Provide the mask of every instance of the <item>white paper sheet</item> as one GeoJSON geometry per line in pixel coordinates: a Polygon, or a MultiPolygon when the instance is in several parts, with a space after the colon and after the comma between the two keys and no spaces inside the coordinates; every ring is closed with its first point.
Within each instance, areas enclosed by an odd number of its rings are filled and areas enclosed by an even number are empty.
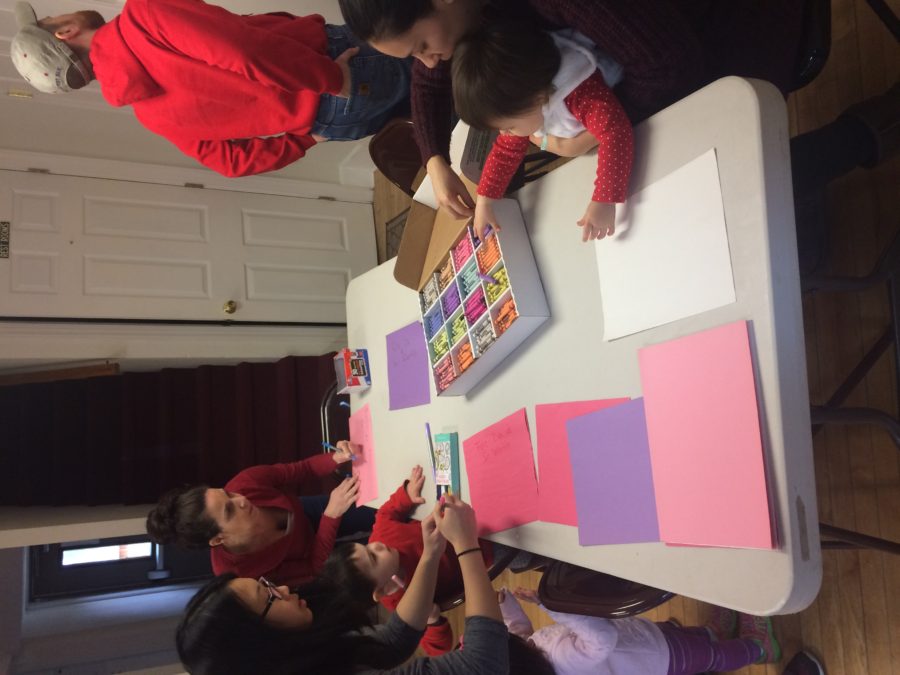
{"type": "Polygon", "coordinates": [[[437,202],[430,176],[426,175],[420,184],[413,197],[413,200],[437,210],[438,208],[437,202]]]}
{"type": "Polygon", "coordinates": [[[604,321],[604,340],[612,340],[732,303],[736,300],[715,150],[711,148],[708,152],[630,197],[624,205],[617,208],[616,234],[595,244],[598,264],[604,321]]]}

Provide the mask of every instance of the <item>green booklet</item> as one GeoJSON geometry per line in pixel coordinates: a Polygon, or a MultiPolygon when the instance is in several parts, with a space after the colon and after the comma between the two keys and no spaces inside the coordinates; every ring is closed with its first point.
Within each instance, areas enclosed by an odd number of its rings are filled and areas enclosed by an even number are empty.
{"type": "Polygon", "coordinates": [[[433,448],[434,458],[434,477],[438,498],[450,491],[455,495],[460,496],[460,480],[458,438],[457,432],[439,433],[435,435],[433,448]]]}

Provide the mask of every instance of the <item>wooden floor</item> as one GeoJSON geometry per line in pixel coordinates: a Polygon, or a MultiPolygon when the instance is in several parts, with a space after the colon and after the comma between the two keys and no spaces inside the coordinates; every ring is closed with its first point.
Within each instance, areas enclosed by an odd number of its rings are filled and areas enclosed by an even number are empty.
{"type": "MultiPolygon", "coordinates": [[[[900,556],[854,551],[825,551],[823,587],[815,603],[800,614],[775,618],[775,626],[785,654],[781,664],[749,667],[739,672],[755,675],[780,675],[783,665],[801,647],[809,648],[822,658],[830,675],[900,675],[900,556]]],[[[900,455],[886,434],[862,428],[828,427],[814,437],[820,521],[900,541],[900,455]]],[[[835,119],[847,106],[885,91],[900,78],[900,49],[863,0],[833,0],[832,52],[825,70],[812,84],[791,96],[788,103],[792,134],[815,129],[835,119]]],[[[883,248],[900,229],[900,157],[872,170],[858,170],[831,185],[828,200],[833,246],[831,268],[838,274],[867,273],[883,248]]],[[[823,403],[884,329],[889,318],[886,290],[878,288],[866,293],[807,297],[804,306],[809,382],[812,403],[823,403]]],[[[848,401],[848,405],[877,407],[897,415],[896,382],[890,349],[848,401]]],[[[648,615],[656,621],[675,616],[685,625],[702,624],[709,610],[704,604],[680,596],[648,615]]],[[[537,587],[538,573],[502,574],[495,585],[537,587]]],[[[462,608],[450,616],[457,633],[462,626],[462,608]]],[[[546,625],[547,617],[531,611],[536,626],[546,625]]],[[[888,3],[900,15],[900,1],[888,3]]],[[[376,188],[376,209],[384,199],[376,188]]]]}

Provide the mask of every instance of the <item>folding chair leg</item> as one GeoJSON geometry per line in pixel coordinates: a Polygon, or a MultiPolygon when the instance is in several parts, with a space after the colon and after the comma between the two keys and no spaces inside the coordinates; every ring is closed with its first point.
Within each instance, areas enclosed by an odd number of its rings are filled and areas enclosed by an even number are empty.
{"type": "Polygon", "coordinates": [[[811,420],[814,426],[829,423],[852,424],[874,424],[883,428],[891,437],[896,446],[900,449],[900,421],[882,411],[870,408],[856,408],[811,406],[811,420]]]}
{"type": "Polygon", "coordinates": [[[835,548],[839,549],[854,548],[865,548],[877,550],[888,553],[900,555],[900,543],[895,542],[862,534],[851,530],[847,530],[820,522],[820,535],[822,539],[822,549],[835,548]]]}

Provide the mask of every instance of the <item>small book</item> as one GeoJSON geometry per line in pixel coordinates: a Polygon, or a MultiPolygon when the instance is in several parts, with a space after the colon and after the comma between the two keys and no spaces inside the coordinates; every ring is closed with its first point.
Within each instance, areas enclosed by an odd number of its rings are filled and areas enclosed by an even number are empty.
{"type": "Polygon", "coordinates": [[[459,447],[457,432],[437,433],[434,438],[434,477],[438,499],[443,495],[449,492],[458,496],[460,492],[459,447]]]}

